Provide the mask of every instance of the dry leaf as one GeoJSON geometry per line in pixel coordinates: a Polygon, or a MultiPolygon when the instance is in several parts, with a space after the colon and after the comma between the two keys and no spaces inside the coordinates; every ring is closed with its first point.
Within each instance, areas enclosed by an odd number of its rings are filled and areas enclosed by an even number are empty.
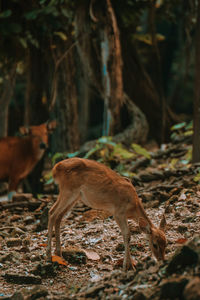
{"type": "Polygon", "coordinates": [[[187,240],[186,238],[185,238],[181,238],[175,241],[175,242],[179,244],[183,244],[188,241],[187,240]]]}
{"type": "Polygon", "coordinates": [[[82,252],[83,250],[86,255],[88,259],[93,260],[99,260],[100,258],[100,256],[95,252],[91,250],[86,250],[82,249],[82,252]]]}
{"type": "Polygon", "coordinates": [[[58,264],[67,266],[67,262],[61,257],[56,255],[54,255],[50,258],[52,258],[52,262],[57,262],[58,264]]]}
{"type": "Polygon", "coordinates": [[[47,243],[40,243],[39,246],[42,247],[47,247],[47,243]]]}

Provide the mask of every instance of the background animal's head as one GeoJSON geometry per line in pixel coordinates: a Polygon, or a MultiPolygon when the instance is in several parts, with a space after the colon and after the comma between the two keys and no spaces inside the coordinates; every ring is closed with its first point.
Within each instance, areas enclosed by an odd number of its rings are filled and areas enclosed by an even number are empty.
{"type": "Polygon", "coordinates": [[[39,145],[40,149],[46,149],[48,146],[48,137],[53,131],[57,126],[57,124],[55,120],[53,121],[47,122],[40,125],[34,126],[24,127],[26,126],[20,127],[20,132],[22,135],[29,136],[35,138],[39,141],[39,145]]]}

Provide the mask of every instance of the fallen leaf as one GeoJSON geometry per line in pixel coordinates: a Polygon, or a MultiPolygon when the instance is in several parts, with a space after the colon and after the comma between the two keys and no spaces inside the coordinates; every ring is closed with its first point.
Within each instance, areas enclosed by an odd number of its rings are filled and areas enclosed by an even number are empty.
{"type": "Polygon", "coordinates": [[[39,246],[42,247],[47,247],[47,243],[40,243],[39,246]]]}
{"type": "Polygon", "coordinates": [[[100,258],[100,256],[95,252],[91,250],[84,250],[83,248],[83,250],[86,255],[88,259],[93,260],[99,260],[100,258]]]}
{"type": "Polygon", "coordinates": [[[57,262],[58,264],[67,266],[67,262],[61,257],[56,255],[53,255],[52,258],[52,262],[57,262]]]}
{"type": "Polygon", "coordinates": [[[186,238],[185,238],[181,238],[175,241],[175,242],[179,244],[183,244],[188,241],[187,240],[186,238]]]}

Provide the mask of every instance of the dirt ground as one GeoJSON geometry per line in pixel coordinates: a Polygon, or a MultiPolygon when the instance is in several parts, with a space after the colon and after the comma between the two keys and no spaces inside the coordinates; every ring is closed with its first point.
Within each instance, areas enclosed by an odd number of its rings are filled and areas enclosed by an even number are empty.
{"type": "Polygon", "coordinates": [[[194,177],[199,171],[199,165],[175,166],[171,168],[165,168],[169,157],[163,156],[145,167],[139,168],[133,182],[139,195],[143,201],[146,212],[154,224],[158,226],[164,212],[167,220],[166,236],[168,242],[166,252],[166,262],[158,263],[152,258],[148,243],[145,234],[141,233],[137,223],[129,221],[131,233],[131,253],[136,265],[136,271],[130,271],[125,274],[122,270],[122,262],[124,251],[123,243],[119,228],[113,218],[100,211],[91,210],[79,202],[69,216],[64,218],[61,225],[61,241],[65,259],[65,263],[60,262],[48,263],[45,254],[47,239],[47,220],[48,210],[56,199],[56,195],[47,195],[37,200],[30,195],[17,196],[11,204],[5,201],[0,203],[0,299],[134,299],[157,299],[189,299],[184,289],[192,279],[200,277],[199,257],[200,235],[200,185],[194,181],[194,177]],[[187,256],[183,258],[184,262],[176,261],[176,253],[185,249],[195,249],[187,245],[196,237],[195,252],[199,258],[186,264],[187,256]],[[180,290],[180,292],[169,292],[173,278],[172,290],[180,290]],[[171,271],[174,264],[180,268],[171,271]],[[165,160],[165,167],[161,166],[165,160]]]}

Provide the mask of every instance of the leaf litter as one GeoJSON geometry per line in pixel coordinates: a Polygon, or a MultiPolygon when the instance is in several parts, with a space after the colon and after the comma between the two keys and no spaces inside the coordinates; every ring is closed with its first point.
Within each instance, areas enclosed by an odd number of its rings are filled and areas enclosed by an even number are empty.
{"type": "MultiPolygon", "coordinates": [[[[103,212],[92,210],[80,203],[75,206],[69,216],[64,218],[61,225],[61,240],[64,259],[54,255],[52,264],[47,262],[45,253],[47,241],[47,219],[45,209],[49,209],[55,201],[56,196],[48,193],[44,198],[34,199],[31,195],[20,200],[20,194],[13,206],[6,202],[0,203],[0,299],[17,299],[16,296],[20,299],[37,299],[37,294],[46,299],[130,299],[134,298],[143,299],[182,299],[183,294],[186,300],[191,287],[196,287],[196,294],[198,294],[199,282],[196,278],[200,275],[200,240],[199,236],[200,228],[200,187],[196,179],[200,168],[199,164],[191,165],[189,161],[185,164],[185,157],[191,146],[186,135],[186,142],[166,144],[163,148],[153,150],[147,158],[146,151],[134,145],[135,155],[125,155],[129,152],[118,151],[118,156],[112,156],[116,170],[119,164],[123,164],[123,169],[129,174],[134,167],[134,175],[131,179],[136,188],[138,194],[142,199],[146,212],[156,226],[157,226],[164,211],[167,221],[166,235],[168,242],[166,253],[167,262],[157,264],[152,258],[146,237],[140,232],[138,224],[128,220],[131,233],[131,239],[130,248],[136,271],[129,271],[125,274],[122,270],[122,262],[124,247],[120,231],[112,216],[109,216],[103,212]],[[194,259],[187,265],[188,257],[194,259]],[[133,166],[138,162],[137,169],[133,166]]],[[[106,144],[103,139],[104,145],[94,151],[90,151],[91,155],[105,155],[101,148],[106,144]]],[[[109,148],[114,146],[109,140],[109,148]]],[[[109,161],[106,155],[106,165],[109,161]]],[[[55,241],[52,248],[55,249],[55,241]]]]}

